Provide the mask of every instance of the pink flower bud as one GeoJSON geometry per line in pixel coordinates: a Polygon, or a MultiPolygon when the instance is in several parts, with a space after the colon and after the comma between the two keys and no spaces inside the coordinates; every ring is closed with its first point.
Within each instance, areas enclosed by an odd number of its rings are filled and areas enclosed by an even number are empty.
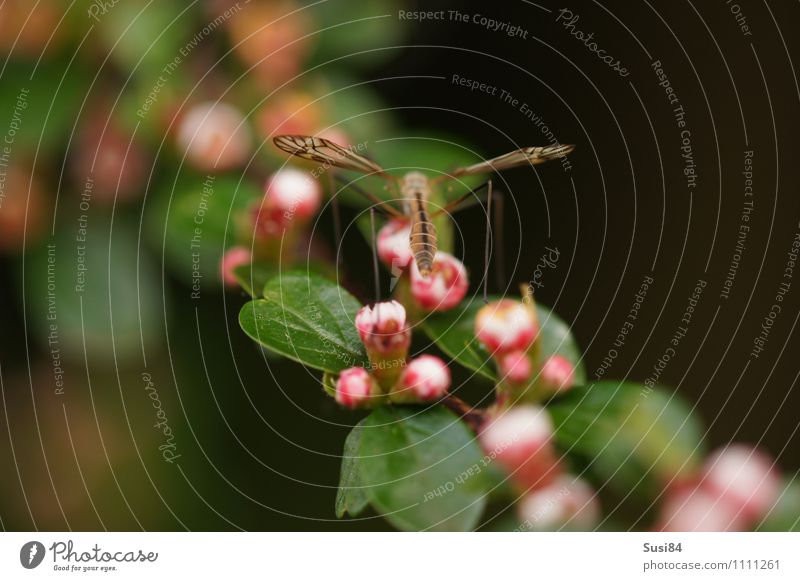
{"type": "Polygon", "coordinates": [[[373,307],[365,306],[360,310],[355,319],[355,324],[361,338],[365,345],[373,370],[374,375],[383,389],[387,391],[395,385],[403,369],[411,340],[411,331],[406,320],[406,311],[402,304],[396,301],[378,303],[373,307]]]}
{"type": "Polygon", "coordinates": [[[440,358],[430,355],[423,355],[410,362],[401,376],[400,382],[393,392],[395,401],[430,401],[443,397],[447,392],[451,383],[451,375],[447,366],[440,358]]]}
{"type": "Polygon", "coordinates": [[[558,457],[551,443],[553,428],[550,417],[543,408],[533,405],[520,405],[506,410],[498,411],[496,416],[480,431],[479,440],[488,457],[497,461],[520,487],[526,489],[543,486],[549,483],[558,473],[558,457]]]}
{"type": "Polygon", "coordinates": [[[385,224],[379,232],[377,242],[379,259],[392,269],[397,268],[406,269],[413,259],[413,255],[410,246],[410,224],[407,220],[399,219],[392,219],[385,224]]]}
{"type": "Polygon", "coordinates": [[[563,475],[558,477],[549,485],[541,489],[530,492],[518,504],[518,515],[521,521],[520,530],[547,531],[559,530],[584,531],[593,529],[600,521],[600,510],[599,503],[593,490],[585,481],[570,475],[563,475]]]}
{"type": "Polygon", "coordinates": [[[264,197],[260,206],[254,209],[255,214],[256,232],[261,235],[268,238],[276,238],[281,236],[286,229],[290,228],[294,220],[305,222],[316,213],[319,208],[323,196],[321,185],[307,173],[293,168],[284,168],[272,174],[267,183],[264,197]]]}
{"type": "Polygon", "coordinates": [[[574,368],[570,361],[565,357],[559,355],[555,355],[548,358],[544,363],[540,372],[539,380],[539,384],[545,388],[548,392],[555,393],[569,390],[574,384],[574,368]]]}
{"type": "Polygon", "coordinates": [[[514,383],[523,383],[528,381],[532,375],[532,365],[530,359],[525,351],[513,351],[503,355],[498,358],[500,379],[514,383]]]}
{"type": "Polygon", "coordinates": [[[428,311],[445,311],[457,306],[467,293],[469,283],[464,265],[452,255],[439,251],[434,258],[432,270],[428,277],[423,277],[414,260],[411,261],[411,294],[416,304],[421,308],[428,311]]]}
{"type": "Polygon", "coordinates": [[[475,328],[476,336],[491,353],[497,355],[519,350],[524,351],[530,347],[539,331],[536,319],[531,309],[520,302],[508,299],[504,299],[482,307],[476,318],[475,328]]]}
{"type": "Polygon", "coordinates": [[[411,333],[406,321],[406,311],[402,304],[393,300],[387,302],[377,303],[373,307],[365,306],[358,313],[355,319],[355,324],[361,338],[368,350],[373,350],[383,353],[393,352],[400,348],[407,350],[410,343],[411,333]]]}
{"type": "Polygon", "coordinates": [[[735,506],[702,487],[692,488],[683,487],[670,490],[661,508],[659,522],[656,528],[661,531],[676,532],[707,532],[740,531],[745,530],[746,523],[742,512],[735,506]]]}
{"type": "Polygon", "coordinates": [[[238,282],[234,274],[234,270],[241,265],[245,265],[251,262],[251,254],[248,249],[240,246],[236,246],[231,248],[225,252],[221,260],[221,277],[226,287],[234,287],[238,286],[238,282]]]}
{"type": "Polygon", "coordinates": [[[743,512],[747,520],[761,518],[776,501],[781,489],[781,478],[773,467],[773,461],[761,451],[743,444],[734,444],[713,452],[705,462],[705,473],[700,486],[743,512]]]}
{"type": "Polygon", "coordinates": [[[349,408],[355,408],[363,405],[369,402],[372,397],[378,394],[378,390],[372,378],[364,368],[358,367],[354,367],[342,371],[336,383],[336,387],[335,398],[338,403],[349,408]]]}
{"type": "Polygon", "coordinates": [[[224,103],[207,102],[193,107],[182,117],[177,130],[177,142],[180,148],[185,151],[188,162],[196,168],[206,171],[224,171],[241,165],[247,161],[252,146],[252,136],[243,116],[236,108],[224,103]]]}
{"type": "Polygon", "coordinates": [[[323,196],[321,186],[309,173],[288,167],[273,173],[267,184],[265,197],[273,207],[280,209],[289,214],[293,214],[302,219],[307,219],[313,216],[319,208],[323,196]]]}

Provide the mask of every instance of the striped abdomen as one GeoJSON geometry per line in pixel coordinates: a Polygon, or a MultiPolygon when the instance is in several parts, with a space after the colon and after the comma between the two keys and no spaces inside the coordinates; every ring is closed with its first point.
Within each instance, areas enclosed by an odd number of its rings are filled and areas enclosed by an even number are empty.
{"type": "Polygon", "coordinates": [[[410,199],[411,221],[410,247],[420,274],[424,277],[429,276],[432,270],[433,262],[437,249],[437,235],[435,225],[431,222],[427,206],[427,202],[421,192],[414,192],[410,199]]]}

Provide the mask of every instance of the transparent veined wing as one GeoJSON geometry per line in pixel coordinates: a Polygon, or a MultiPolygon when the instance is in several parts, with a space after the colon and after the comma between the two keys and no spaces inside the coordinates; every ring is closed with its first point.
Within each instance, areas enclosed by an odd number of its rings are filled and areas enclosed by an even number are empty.
{"type": "Polygon", "coordinates": [[[343,169],[369,174],[378,174],[384,177],[389,177],[381,166],[369,159],[331,141],[319,137],[296,135],[279,135],[272,140],[276,146],[289,154],[313,161],[343,169]]]}
{"type": "Polygon", "coordinates": [[[520,166],[533,164],[534,165],[555,159],[560,159],[574,150],[575,145],[555,144],[550,146],[538,147],[530,147],[522,148],[500,156],[469,166],[459,168],[453,171],[448,177],[454,178],[485,173],[495,172],[520,166]]]}

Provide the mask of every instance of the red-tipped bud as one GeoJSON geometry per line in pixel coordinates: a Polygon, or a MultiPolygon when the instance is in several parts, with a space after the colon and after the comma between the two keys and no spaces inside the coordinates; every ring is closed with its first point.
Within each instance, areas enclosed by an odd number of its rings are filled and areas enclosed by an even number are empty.
{"type": "Polygon", "coordinates": [[[488,457],[496,460],[519,486],[525,489],[544,486],[554,479],[558,472],[558,457],[551,443],[553,428],[550,417],[543,408],[533,405],[520,405],[507,410],[500,411],[481,431],[479,436],[480,442],[488,457]]]}
{"type": "Polygon", "coordinates": [[[710,454],[705,463],[705,473],[701,482],[702,487],[742,512],[747,519],[757,519],[763,516],[776,501],[781,489],[781,479],[773,465],[772,459],[761,451],[743,444],[733,444],[710,454]]]}
{"type": "Polygon", "coordinates": [[[284,168],[273,174],[268,181],[265,194],[271,205],[304,220],[316,215],[323,197],[321,185],[306,172],[291,168],[284,168]]]}
{"type": "Polygon", "coordinates": [[[204,171],[224,171],[241,165],[246,162],[251,150],[252,140],[251,132],[240,112],[229,104],[209,102],[193,106],[181,119],[177,132],[177,141],[180,148],[185,151],[188,162],[195,167],[204,171]]]}
{"type": "Polygon", "coordinates": [[[437,252],[433,262],[432,270],[429,276],[423,277],[414,261],[411,262],[411,292],[414,302],[421,308],[427,311],[445,311],[456,307],[467,293],[469,283],[465,267],[460,261],[451,255],[443,252],[437,252]]]}
{"type": "Polygon", "coordinates": [[[659,521],[656,528],[661,531],[676,532],[707,532],[740,531],[745,530],[746,523],[742,512],[736,507],[703,487],[691,488],[684,487],[670,490],[661,508],[659,521]]]}
{"type": "Polygon", "coordinates": [[[447,366],[440,358],[430,355],[422,355],[409,363],[401,376],[400,381],[393,391],[394,401],[429,401],[439,399],[447,393],[451,383],[451,375],[447,366]]]}
{"type": "Polygon", "coordinates": [[[394,352],[400,349],[407,350],[410,343],[410,329],[407,324],[405,307],[398,302],[393,300],[387,302],[377,303],[373,307],[365,306],[358,313],[355,320],[356,327],[361,338],[368,350],[372,350],[382,353],[394,352]]]}
{"type": "Polygon", "coordinates": [[[551,393],[563,392],[569,390],[574,384],[574,368],[570,361],[565,357],[559,355],[555,355],[548,358],[544,363],[540,372],[539,383],[545,390],[551,393]]]}
{"type": "Polygon", "coordinates": [[[518,514],[521,522],[520,531],[547,531],[560,530],[583,531],[592,530],[600,521],[600,510],[599,503],[593,490],[585,481],[570,475],[561,475],[549,485],[541,489],[533,491],[525,496],[518,505],[518,514]]]}
{"type": "Polygon", "coordinates": [[[250,251],[246,248],[239,246],[231,248],[225,252],[221,260],[221,276],[224,284],[228,287],[234,287],[238,286],[238,281],[234,274],[234,270],[239,266],[249,264],[252,259],[250,251]]]}
{"type": "Polygon", "coordinates": [[[525,351],[531,346],[538,332],[538,326],[535,316],[530,308],[520,302],[504,299],[482,307],[476,318],[475,330],[477,338],[492,354],[499,355],[515,351],[525,351]]]}
{"type": "Polygon", "coordinates": [[[378,249],[378,255],[382,262],[392,269],[398,268],[405,269],[410,264],[413,259],[413,255],[410,246],[410,235],[411,229],[408,221],[400,219],[392,219],[385,224],[381,229],[378,235],[377,245],[378,249]]]}
{"type": "Polygon", "coordinates": [[[526,351],[513,351],[503,355],[498,358],[499,372],[501,381],[507,381],[513,383],[522,383],[526,382],[531,378],[533,371],[532,364],[526,351]]]}
{"type": "Polygon", "coordinates": [[[389,301],[376,304],[372,307],[366,306],[361,309],[355,319],[355,324],[361,338],[365,345],[375,376],[383,389],[387,391],[394,386],[403,369],[411,340],[411,331],[406,320],[406,311],[402,304],[396,301],[389,301]]]}
{"type": "Polygon", "coordinates": [[[365,369],[360,367],[354,367],[342,371],[336,383],[336,387],[335,398],[338,403],[349,408],[355,408],[368,404],[372,398],[379,393],[378,388],[373,379],[365,369]]]}
{"type": "Polygon", "coordinates": [[[255,208],[256,233],[267,238],[279,238],[285,230],[290,228],[295,221],[303,223],[317,213],[323,197],[321,185],[307,173],[293,168],[284,168],[272,174],[267,183],[264,197],[260,206],[255,208]]]}

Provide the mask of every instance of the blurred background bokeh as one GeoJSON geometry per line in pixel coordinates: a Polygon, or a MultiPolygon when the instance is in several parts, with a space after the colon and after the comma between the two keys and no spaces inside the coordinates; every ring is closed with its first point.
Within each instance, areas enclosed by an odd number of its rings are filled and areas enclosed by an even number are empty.
{"type": "MultiPolygon", "coordinates": [[[[514,170],[496,179],[505,196],[502,242],[490,268],[491,292],[515,292],[516,285],[542,275],[537,297],[572,325],[590,376],[646,381],[676,332],[698,279],[707,283],[681,344],[656,378],[694,404],[707,427],[707,449],[735,440],[755,444],[769,452],[788,476],[800,468],[797,319],[800,290],[793,281],[778,300],[800,218],[797,129],[800,94],[793,65],[800,52],[787,24],[797,22],[800,9],[791,3],[747,4],[746,26],[724,2],[573,2],[574,28],[566,29],[553,2],[427,2],[322,0],[207,0],[182,3],[139,0],[5,0],[0,6],[0,321],[0,524],[3,529],[216,530],[382,530],[388,527],[378,516],[338,521],[333,510],[343,439],[359,418],[323,396],[316,373],[262,351],[238,329],[237,314],[247,295],[220,282],[219,263],[226,249],[253,241],[251,218],[270,175],[288,162],[270,141],[279,133],[321,134],[344,144],[366,143],[368,155],[390,168],[419,167],[442,172],[460,161],[548,143],[548,132],[578,146],[569,166],[514,170]],[[654,65],[658,60],[687,115],[697,186],[688,188],[681,129],[654,65]],[[624,62],[628,75],[619,75],[572,33],[576,29],[591,32],[606,52],[624,62]],[[634,327],[622,346],[615,342],[645,277],[653,277],[634,327]],[[744,198],[745,159],[752,150],[755,196],[744,198]],[[548,247],[558,249],[559,262],[537,275],[537,265],[548,247]],[[443,19],[418,20],[401,15],[414,10],[443,11],[443,19]],[[751,355],[766,318],[769,331],[760,354],[751,355]],[[469,90],[454,75],[498,90],[469,90]],[[493,31],[480,17],[510,25],[493,31]],[[746,222],[742,217],[748,199],[755,202],[746,222]]],[[[340,280],[365,302],[372,297],[369,246],[355,222],[361,213],[354,205],[341,207],[345,236],[338,248],[329,204],[306,232],[304,260],[332,263],[340,252],[340,280]]],[[[455,247],[472,274],[472,292],[480,293],[484,215],[475,207],[455,215],[455,247]]],[[[463,393],[477,397],[492,387],[475,380],[463,393]]]]}

